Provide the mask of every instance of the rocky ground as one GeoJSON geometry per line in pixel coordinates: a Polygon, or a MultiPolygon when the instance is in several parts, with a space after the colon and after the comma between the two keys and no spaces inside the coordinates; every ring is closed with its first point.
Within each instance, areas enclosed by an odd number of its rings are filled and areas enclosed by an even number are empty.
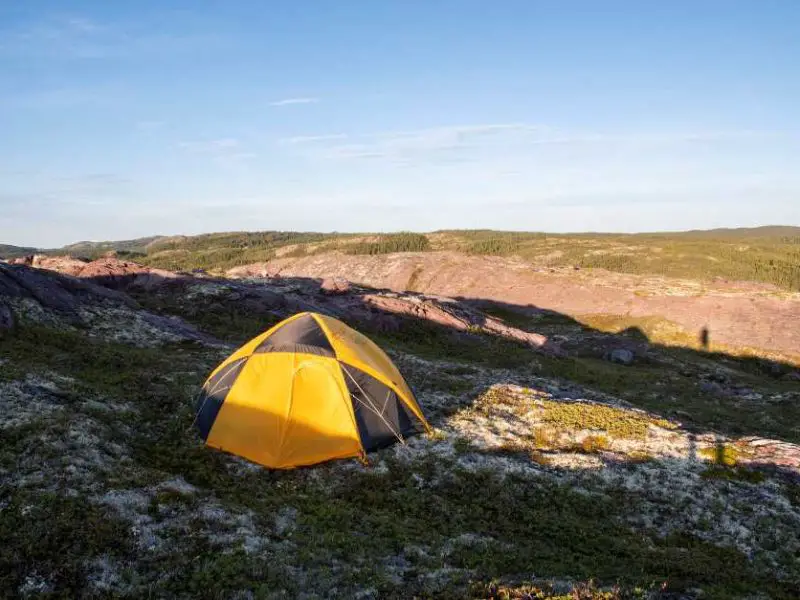
{"type": "Polygon", "coordinates": [[[677,324],[695,338],[704,326],[710,330],[712,341],[722,344],[797,355],[800,348],[800,328],[787,325],[800,322],[800,294],[779,289],[765,284],[719,281],[713,283],[648,276],[629,275],[596,269],[537,267],[528,262],[511,258],[467,255],[455,252],[427,252],[369,256],[331,253],[280,259],[233,269],[228,273],[234,276],[280,275],[286,277],[344,277],[369,286],[397,290],[413,290],[452,297],[484,299],[554,311],[577,318],[587,315],[625,315],[632,319],[655,315],[677,324]]]}
{"type": "Polygon", "coordinates": [[[635,330],[611,334],[555,312],[363,287],[344,280],[245,272],[246,278],[226,279],[159,271],[109,258],[91,262],[34,258],[15,265],[0,263],[0,593],[6,597],[411,598],[796,598],[800,589],[800,385],[796,364],[660,345],[635,330]],[[238,344],[299,309],[326,312],[353,324],[388,349],[414,389],[436,432],[371,455],[369,465],[343,460],[313,468],[274,472],[204,447],[192,427],[194,397],[209,371],[238,344]]]}

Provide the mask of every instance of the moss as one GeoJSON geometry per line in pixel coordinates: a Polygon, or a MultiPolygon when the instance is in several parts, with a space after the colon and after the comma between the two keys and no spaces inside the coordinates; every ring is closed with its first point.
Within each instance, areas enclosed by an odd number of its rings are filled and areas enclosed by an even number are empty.
{"type": "Polygon", "coordinates": [[[614,517],[623,508],[598,496],[582,496],[552,483],[511,477],[504,480],[489,471],[470,472],[441,465],[450,476],[442,479],[425,473],[430,466],[390,464],[386,475],[366,474],[349,479],[344,487],[332,491],[324,506],[315,507],[316,517],[305,511],[300,536],[314,532],[316,555],[322,560],[321,548],[337,548],[332,555],[349,560],[377,553],[376,543],[385,551],[400,550],[408,543],[439,545],[466,530],[485,538],[509,543],[461,546],[447,558],[451,566],[475,570],[480,575],[532,571],[611,581],[620,580],[632,585],[645,585],[662,576],[675,577],[683,588],[723,581],[733,590],[745,588],[753,576],[745,558],[734,550],[717,548],[690,538],[643,538],[618,524],[614,517]],[[691,548],[693,560],[687,562],[684,548],[691,548]],[[322,518],[328,524],[324,530],[315,529],[322,518]],[[424,481],[424,494],[418,488],[419,477],[424,481]]]}
{"type": "Polygon", "coordinates": [[[543,449],[551,449],[557,447],[558,443],[558,435],[552,428],[539,427],[533,430],[533,441],[535,448],[542,450],[543,449]]]}
{"type": "Polygon", "coordinates": [[[78,597],[86,590],[88,574],[86,564],[91,558],[106,555],[129,559],[132,555],[132,545],[127,524],[106,511],[78,498],[71,498],[58,493],[32,494],[20,491],[0,493],[0,538],[3,542],[0,546],[0,589],[6,592],[18,589],[28,576],[35,573],[49,583],[60,597],[78,597]]]}
{"type": "Polygon", "coordinates": [[[453,447],[456,453],[461,454],[465,454],[470,452],[474,450],[474,446],[469,439],[462,437],[457,437],[453,443],[453,447]]]}
{"type": "Polygon", "coordinates": [[[795,507],[800,508],[800,483],[790,482],[785,484],[785,493],[791,504],[795,507]]]}
{"type": "Polygon", "coordinates": [[[489,600],[636,600],[653,599],[653,592],[656,586],[652,585],[646,589],[640,586],[627,587],[613,586],[609,589],[600,589],[594,581],[590,581],[573,584],[569,586],[569,592],[557,591],[553,584],[520,584],[514,585],[491,582],[487,583],[475,583],[470,586],[469,597],[474,599],[489,600]]]}
{"type": "Polygon", "coordinates": [[[156,492],[152,497],[148,511],[152,514],[158,514],[160,508],[181,507],[191,507],[196,505],[196,500],[191,494],[187,494],[174,489],[164,489],[156,492]]]}
{"type": "Polygon", "coordinates": [[[419,387],[422,389],[438,392],[442,392],[458,396],[471,391],[474,387],[474,383],[468,378],[449,375],[445,373],[440,373],[434,372],[427,375],[419,387]]]}
{"type": "Polygon", "coordinates": [[[435,428],[426,434],[427,438],[433,441],[443,441],[447,439],[447,435],[441,430],[435,428]]]}
{"type": "Polygon", "coordinates": [[[239,549],[233,551],[223,552],[206,542],[197,539],[184,553],[174,553],[170,558],[168,565],[152,565],[168,574],[155,587],[166,597],[217,598],[237,597],[237,592],[250,592],[256,597],[268,597],[277,593],[291,597],[298,592],[297,586],[284,570],[280,568],[280,562],[260,560],[239,549]]]}
{"type": "Polygon", "coordinates": [[[541,466],[547,467],[552,466],[553,462],[552,457],[547,454],[543,452],[537,451],[532,451],[529,455],[530,460],[535,463],[541,466]]]}
{"type": "MultiPolygon", "coordinates": [[[[49,369],[78,378],[76,389],[136,406],[136,425],[124,434],[131,458],[100,484],[120,488],[142,486],[177,476],[212,493],[222,506],[235,510],[252,510],[260,531],[268,532],[277,512],[289,505],[298,509],[297,524],[288,543],[260,558],[211,540],[199,527],[174,534],[181,545],[159,557],[131,556],[128,525],[84,498],[0,492],[0,539],[10,539],[7,552],[0,549],[2,589],[15,589],[31,564],[49,577],[53,572],[61,597],[87,596],[85,561],[104,553],[133,561],[155,597],[185,596],[230,597],[240,590],[252,590],[257,597],[284,590],[290,598],[315,585],[320,592],[338,586],[343,596],[353,595],[355,589],[374,585],[380,597],[425,596],[421,574],[448,567],[470,569],[481,582],[506,573],[543,573],[553,577],[595,578],[605,586],[619,582],[630,589],[668,578],[676,592],[702,586],[708,597],[730,598],[759,588],[775,598],[792,596],[769,572],[755,570],[745,556],[733,549],[717,547],[689,536],[661,538],[656,532],[630,530],[624,520],[628,507],[605,496],[580,493],[546,479],[528,479],[509,474],[460,468],[457,463],[438,456],[404,462],[392,459],[392,452],[380,456],[385,469],[347,470],[321,465],[312,477],[303,469],[288,472],[238,471],[226,455],[203,447],[192,427],[191,399],[207,373],[221,357],[218,352],[191,344],[168,345],[150,350],[88,340],[80,334],[26,329],[0,342],[0,352],[32,370],[49,369]],[[401,587],[389,582],[379,560],[402,556],[411,545],[426,549],[425,558],[405,557],[410,564],[401,587]],[[482,545],[462,545],[447,556],[451,541],[469,531],[488,541],[482,545]],[[31,504],[36,510],[22,517],[20,508],[31,504]]],[[[0,433],[4,461],[31,449],[44,425],[61,434],[70,422],[38,423],[0,433]]],[[[193,511],[191,499],[167,491],[156,496],[157,507],[186,512],[193,511]]],[[[548,411],[531,392],[510,409],[548,411]]],[[[534,431],[526,451],[548,459],[536,448],[534,431]]],[[[608,415],[593,415],[588,422],[612,423],[608,415]]],[[[464,597],[464,587],[454,583],[452,597],[464,597]]],[[[460,366],[468,373],[481,359],[460,366]]],[[[572,419],[558,413],[562,424],[572,419]]]]}
{"type": "Polygon", "coordinates": [[[642,413],[595,404],[544,401],[542,420],[547,423],[566,430],[601,430],[616,438],[644,438],[650,425],[674,429],[674,425],[664,420],[652,418],[642,413]]]}
{"type": "Polygon", "coordinates": [[[733,468],[727,468],[724,466],[715,466],[702,471],[701,476],[706,479],[718,479],[735,481],[739,481],[756,484],[761,483],[766,479],[764,473],[756,470],[739,467],[733,468]]]}
{"type": "Polygon", "coordinates": [[[736,466],[739,456],[739,451],[734,445],[720,443],[713,447],[709,448],[702,448],[699,452],[700,455],[716,465],[731,467],[736,466]]]}
{"type": "Polygon", "coordinates": [[[279,321],[280,317],[271,312],[254,310],[251,305],[246,306],[235,301],[225,302],[218,302],[210,300],[201,300],[190,302],[175,296],[167,295],[156,295],[145,291],[132,294],[142,307],[153,312],[179,317],[204,332],[224,341],[236,344],[241,344],[261,333],[279,321]]]}
{"type": "MultiPolygon", "coordinates": [[[[490,389],[476,400],[474,407],[487,413],[498,407],[509,407],[519,414],[523,414],[533,411],[538,413],[538,417],[549,429],[550,436],[560,432],[569,433],[585,430],[596,430],[603,431],[614,438],[630,438],[641,439],[645,437],[649,426],[653,425],[674,430],[676,426],[668,421],[652,417],[645,413],[592,403],[576,402],[562,402],[541,399],[530,390],[519,393],[500,387],[490,389]]],[[[542,436],[546,434],[543,430],[537,429],[533,436],[542,436]]],[[[553,443],[542,438],[543,444],[553,443]]]]}
{"type": "Polygon", "coordinates": [[[651,462],[655,460],[654,456],[646,452],[642,451],[633,451],[626,454],[626,459],[629,463],[636,464],[646,463],[651,462]]]}
{"type": "Polygon", "coordinates": [[[608,450],[610,447],[610,441],[607,436],[599,435],[589,435],[582,439],[580,443],[580,447],[583,453],[591,454],[598,453],[608,450]]]}

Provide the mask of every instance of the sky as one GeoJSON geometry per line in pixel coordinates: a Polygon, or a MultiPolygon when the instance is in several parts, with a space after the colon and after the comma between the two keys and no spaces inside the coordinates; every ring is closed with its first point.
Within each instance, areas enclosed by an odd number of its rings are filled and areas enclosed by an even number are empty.
{"type": "Polygon", "coordinates": [[[668,2],[605,0],[329,0],[79,1],[0,0],[0,243],[53,247],[77,241],[241,230],[382,231],[481,228],[539,231],[646,231],[800,223],[800,3],[795,0],[672,0],[668,2]]]}

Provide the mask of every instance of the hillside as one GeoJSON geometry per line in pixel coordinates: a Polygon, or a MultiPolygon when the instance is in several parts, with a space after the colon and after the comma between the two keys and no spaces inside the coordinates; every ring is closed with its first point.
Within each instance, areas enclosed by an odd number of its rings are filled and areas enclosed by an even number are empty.
{"type": "Polygon", "coordinates": [[[40,251],[38,249],[31,247],[22,247],[5,244],[0,244],[0,258],[14,258],[33,254],[40,251]]]}
{"type": "Polygon", "coordinates": [[[359,235],[323,234],[227,234],[190,238],[167,248],[153,247],[142,260],[148,264],[165,268],[194,269],[223,269],[278,257],[313,255],[336,251],[352,254],[385,254],[394,252],[450,250],[473,255],[518,257],[536,266],[600,268],[616,272],[709,280],[721,278],[769,283],[785,289],[800,290],[800,228],[783,227],[725,231],[691,232],[680,234],[645,234],[627,235],[605,234],[555,234],[484,231],[442,231],[426,234],[359,235]]]}
{"type": "MultiPolygon", "coordinates": [[[[177,270],[202,269],[219,272],[235,267],[282,257],[299,257],[334,252],[356,255],[375,255],[399,252],[440,251],[446,250],[484,256],[518,257],[537,267],[564,267],[599,268],[614,272],[712,281],[716,278],[767,283],[789,290],[800,291],[800,227],[770,226],[766,227],[643,234],[614,234],[610,233],[558,234],[490,231],[486,230],[441,231],[429,233],[361,234],[298,232],[237,232],[208,234],[193,236],[159,236],[115,242],[81,242],[62,248],[38,252],[53,255],[65,254],[92,259],[111,251],[152,266],[177,270]]],[[[0,256],[8,258],[34,253],[32,248],[0,247],[0,256]]]]}
{"type": "Polygon", "coordinates": [[[139,255],[146,254],[151,246],[155,243],[164,238],[164,236],[151,236],[131,240],[111,241],[95,242],[85,241],[77,242],[56,250],[51,250],[47,253],[54,254],[65,254],[90,258],[96,258],[110,251],[139,255]]]}
{"type": "MultiPolygon", "coordinates": [[[[662,342],[663,324],[643,318],[618,330],[611,318],[585,324],[558,312],[507,301],[470,301],[291,275],[239,279],[177,274],[111,258],[90,262],[41,256],[33,264],[0,264],[0,447],[0,595],[12,597],[262,597],[650,599],[795,598],[800,581],[800,361],[738,355],[722,347],[662,342]],[[363,331],[388,351],[409,382],[436,431],[371,454],[368,465],[346,460],[290,471],[271,471],[204,446],[192,425],[194,397],[211,369],[237,346],[284,317],[307,309],[335,316],[363,331]]],[[[730,290],[733,298],[758,299],[763,288],[730,290]]],[[[800,304],[790,293],[781,302],[800,304]]]]}
{"type": "Polygon", "coordinates": [[[594,323],[603,318],[610,324],[635,324],[647,319],[663,321],[666,325],[662,340],[694,344],[702,328],[709,328],[713,343],[800,355],[800,329],[786,324],[800,322],[800,295],[763,284],[699,281],[651,276],[620,274],[598,269],[535,267],[526,261],[501,257],[485,257],[452,252],[424,252],[371,256],[322,253],[304,257],[281,258],[229,270],[226,274],[237,277],[266,276],[322,278],[339,277],[377,288],[388,288],[399,292],[408,290],[478,301],[486,300],[559,312],[586,323],[594,323]]]}

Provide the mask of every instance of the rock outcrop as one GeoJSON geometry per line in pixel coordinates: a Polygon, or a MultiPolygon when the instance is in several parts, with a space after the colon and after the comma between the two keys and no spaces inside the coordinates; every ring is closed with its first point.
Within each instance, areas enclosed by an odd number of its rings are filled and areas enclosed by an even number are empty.
{"type": "Polygon", "coordinates": [[[335,294],[345,294],[349,292],[351,287],[349,282],[345,279],[341,278],[325,278],[320,285],[320,291],[324,294],[334,295],[335,294]]]}
{"type": "Polygon", "coordinates": [[[12,259],[8,264],[18,264],[51,271],[84,279],[91,279],[96,283],[106,287],[121,288],[131,285],[137,285],[143,287],[151,287],[158,284],[163,280],[177,279],[181,276],[171,271],[149,267],[133,262],[121,260],[113,256],[106,256],[93,261],[82,260],[67,256],[56,256],[35,255],[17,259],[12,259]]]}
{"type": "MultiPolygon", "coordinates": [[[[315,311],[366,324],[378,330],[395,330],[403,326],[404,320],[413,319],[450,328],[462,332],[480,332],[522,342],[540,351],[561,355],[561,349],[545,336],[513,327],[485,314],[472,304],[445,297],[413,293],[401,293],[358,286],[341,277],[323,279],[307,278],[289,278],[229,279],[179,274],[109,257],[90,262],[79,261],[66,257],[34,257],[24,261],[31,266],[67,274],[70,282],[83,281],[93,289],[101,289],[110,294],[119,294],[129,301],[126,291],[135,295],[140,292],[156,297],[161,295],[186,304],[188,312],[212,309],[218,302],[235,303],[241,311],[254,315],[271,314],[283,317],[299,311],[315,311]]],[[[27,272],[37,272],[33,268],[19,267],[27,272]]]]}
{"type": "Polygon", "coordinates": [[[214,339],[181,320],[157,315],[142,309],[127,293],[100,284],[116,281],[113,275],[108,280],[108,274],[122,275],[120,270],[106,269],[101,277],[86,277],[83,273],[98,273],[97,265],[68,259],[40,261],[41,269],[25,263],[36,264],[36,260],[18,260],[13,263],[0,263],[0,330],[9,329],[21,321],[38,322],[91,329],[98,335],[126,342],[146,344],[169,340],[191,340],[217,344],[214,339]],[[56,272],[57,268],[69,273],[77,272],[78,276],[56,272]],[[79,270],[76,262],[85,266],[79,270]]]}
{"type": "Polygon", "coordinates": [[[800,321],[800,294],[777,290],[759,284],[745,283],[705,282],[615,273],[597,269],[550,268],[538,267],[522,260],[503,257],[467,255],[455,252],[426,252],[368,256],[333,253],[278,258],[268,262],[236,267],[227,273],[234,277],[256,277],[265,276],[329,278],[343,277],[356,284],[401,292],[411,289],[419,292],[450,297],[488,300],[547,310],[573,316],[596,314],[626,315],[632,318],[657,316],[672,322],[693,335],[707,329],[713,343],[795,354],[800,353],[800,328],[786,326],[800,321]]]}

